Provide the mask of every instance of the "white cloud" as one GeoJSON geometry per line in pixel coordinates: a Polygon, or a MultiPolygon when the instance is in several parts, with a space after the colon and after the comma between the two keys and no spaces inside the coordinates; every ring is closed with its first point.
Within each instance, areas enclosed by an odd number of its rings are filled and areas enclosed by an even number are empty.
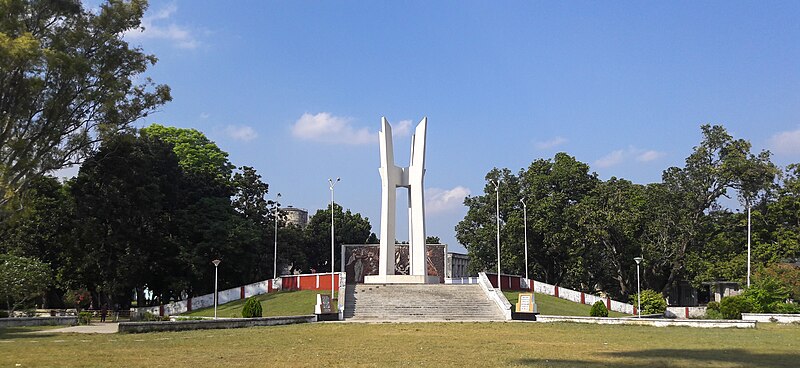
{"type": "Polygon", "coordinates": [[[253,140],[257,138],[258,134],[252,127],[243,125],[244,126],[228,125],[224,130],[226,135],[231,138],[238,141],[248,142],[253,140]]]}
{"type": "Polygon", "coordinates": [[[379,142],[377,133],[371,133],[365,128],[357,128],[352,125],[352,118],[334,116],[326,112],[322,112],[313,115],[305,112],[292,126],[292,133],[295,137],[306,140],[329,143],[362,144],[370,144],[379,142]]]}
{"type": "Polygon", "coordinates": [[[205,112],[203,112],[199,115],[200,119],[208,119],[210,116],[210,114],[205,112]]]}
{"type": "Polygon", "coordinates": [[[425,205],[426,215],[448,212],[458,208],[463,205],[463,201],[465,197],[471,194],[471,191],[467,188],[461,186],[457,186],[449,190],[437,188],[430,188],[426,189],[426,201],[425,205]]]}
{"type": "Polygon", "coordinates": [[[643,162],[648,162],[653,161],[662,157],[666,154],[666,153],[653,150],[647,150],[636,155],[636,161],[643,162]]]}
{"type": "Polygon", "coordinates": [[[392,133],[393,137],[399,137],[408,136],[411,130],[412,122],[411,120],[402,120],[392,126],[392,133]]]}
{"type": "Polygon", "coordinates": [[[595,161],[594,165],[599,168],[605,168],[618,165],[631,159],[642,163],[654,161],[664,156],[664,152],[653,150],[644,150],[631,146],[626,149],[621,149],[615,150],[600,158],[595,161]]]}
{"type": "Polygon", "coordinates": [[[171,3],[166,6],[158,10],[154,14],[143,17],[141,25],[144,29],[136,29],[125,32],[124,37],[130,40],[142,40],[146,39],[165,40],[172,42],[176,47],[186,49],[193,49],[198,47],[200,43],[196,39],[192,31],[185,27],[169,21],[178,9],[176,3],[171,3]]]}
{"type": "Polygon", "coordinates": [[[605,168],[617,165],[623,162],[625,153],[623,150],[615,150],[608,154],[595,161],[595,166],[602,168],[605,168]]]}
{"type": "Polygon", "coordinates": [[[546,149],[550,149],[561,145],[567,142],[568,140],[560,136],[558,136],[551,139],[544,141],[540,141],[535,143],[536,148],[542,150],[546,149]]]}
{"type": "Polygon", "coordinates": [[[770,149],[776,153],[783,154],[800,154],[800,128],[792,131],[786,131],[773,135],[770,139],[770,149]]]}

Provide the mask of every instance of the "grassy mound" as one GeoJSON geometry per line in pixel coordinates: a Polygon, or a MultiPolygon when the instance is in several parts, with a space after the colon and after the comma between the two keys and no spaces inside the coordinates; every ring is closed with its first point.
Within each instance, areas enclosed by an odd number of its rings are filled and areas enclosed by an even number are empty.
{"type": "MultiPolygon", "coordinates": [[[[585,305],[543,294],[535,293],[535,301],[539,309],[539,313],[543,315],[578,316],[590,316],[591,305],[585,305]]],[[[519,291],[504,291],[505,296],[513,305],[517,304],[519,291]]],[[[630,315],[613,311],[609,311],[609,317],[625,317],[630,315]]]]}
{"type": "MultiPolygon", "coordinates": [[[[314,314],[314,307],[316,303],[316,294],[325,292],[310,290],[305,290],[301,291],[285,291],[259,295],[255,297],[261,302],[263,317],[280,316],[290,316],[314,314]]],[[[245,300],[238,300],[228,303],[219,305],[217,311],[219,317],[230,318],[241,318],[245,300]]],[[[213,307],[209,307],[182,314],[184,316],[191,316],[214,317],[214,312],[213,307]]],[[[336,306],[334,302],[333,306],[334,310],[336,306]]]]}

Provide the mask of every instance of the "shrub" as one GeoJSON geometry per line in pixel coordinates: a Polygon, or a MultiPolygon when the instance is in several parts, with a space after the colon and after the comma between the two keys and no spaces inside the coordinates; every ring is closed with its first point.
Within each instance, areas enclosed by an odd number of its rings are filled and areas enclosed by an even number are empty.
{"type": "Polygon", "coordinates": [[[608,310],[604,302],[600,300],[597,300],[592,306],[590,312],[590,316],[595,317],[608,317],[608,310]]]}
{"type": "Polygon", "coordinates": [[[64,301],[66,305],[70,306],[74,306],[79,313],[83,309],[87,308],[91,305],[92,299],[91,294],[88,290],[84,289],[77,290],[71,290],[64,294],[64,301]]]}
{"type": "MultiPolygon", "coordinates": [[[[722,315],[717,306],[717,309],[708,309],[706,310],[705,319],[723,319],[723,315],[722,315]]],[[[717,303],[718,307],[719,303],[717,303]]]]}
{"type": "Polygon", "coordinates": [[[89,325],[91,322],[92,317],[92,313],[90,312],[84,311],[79,313],[78,318],[78,323],[82,325],[89,325]]]}
{"type": "Polygon", "coordinates": [[[0,318],[8,318],[9,316],[9,315],[8,311],[2,310],[0,310],[0,318]]]}
{"type": "Polygon", "coordinates": [[[719,302],[713,301],[712,301],[707,304],[707,311],[710,310],[712,310],[718,312],[720,311],[720,306],[719,302]]]}
{"type": "Polygon", "coordinates": [[[788,298],[790,294],[789,290],[778,279],[771,277],[763,277],[752,284],[743,294],[751,303],[752,311],[758,313],[769,313],[774,312],[773,308],[778,304],[785,302],[788,298]]]}
{"type": "Polygon", "coordinates": [[[636,307],[640,314],[662,314],[665,312],[667,305],[665,300],[660,293],[653,290],[646,289],[641,292],[641,300],[642,306],[638,306],[638,294],[633,294],[630,298],[631,303],[636,307]]]}
{"type": "Polygon", "coordinates": [[[774,264],[766,268],[760,270],[756,272],[755,277],[756,283],[765,278],[772,278],[777,280],[786,288],[789,293],[789,297],[795,299],[800,299],[800,268],[790,264],[774,264]]]}
{"type": "Polygon", "coordinates": [[[242,311],[242,316],[245,318],[249,318],[262,317],[262,307],[260,301],[255,297],[249,297],[245,302],[242,311]]]}
{"type": "Polygon", "coordinates": [[[725,319],[742,319],[741,313],[750,313],[753,309],[752,302],[743,295],[737,295],[735,296],[729,296],[722,299],[720,303],[720,312],[725,319]]]}
{"type": "Polygon", "coordinates": [[[167,316],[161,316],[149,312],[145,312],[140,315],[139,315],[133,319],[143,321],[169,321],[171,317],[167,316]]]}
{"type": "Polygon", "coordinates": [[[787,303],[775,303],[772,307],[773,313],[790,314],[796,314],[800,313],[800,305],[792,303],[787,303]]]}

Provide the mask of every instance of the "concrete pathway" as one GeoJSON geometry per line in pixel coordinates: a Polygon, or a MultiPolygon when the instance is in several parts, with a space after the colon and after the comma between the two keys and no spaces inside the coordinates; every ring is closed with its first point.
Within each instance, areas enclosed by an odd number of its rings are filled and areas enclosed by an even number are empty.
{"type": "Polygon", "coordinates": [[[51,333],[55,332],[68,333],[104,333],[109,334],[118,332],[118,323],[93,323],[89,325],[83,325],[73,326],[62,328],[37,331],[34,333],[51,333]]]}

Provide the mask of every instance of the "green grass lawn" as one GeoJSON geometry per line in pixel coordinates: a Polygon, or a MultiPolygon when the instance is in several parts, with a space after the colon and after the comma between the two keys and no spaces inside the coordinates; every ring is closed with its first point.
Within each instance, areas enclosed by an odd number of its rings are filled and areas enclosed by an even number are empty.
{"type": "MultiPolygon", "coordinates": [[[[534,293],[535,301],[539,309],[539,313],[543,315],[578,316],[589,316],[591,306],[578,303],[539,293],[534,293]]],[[[517,303],[519,291],[504,291],[505,296],[514,306],[517,303]]],[[[609,317],[625,317],[630,315],[613,311],[609,311],[609,317]]]]}
{"type": "Polygon", "coordinates": [[[41,333],[19,332],[0,333],[0,367],[214,367],[218,366],[239,367],[297,367],[371,367],[375,366],[486,367],[542,366],[547,367],[796,367],[800,359],[800,326],[762,324],[756,329],[714,329],[576,324],[572,323],[411,323],[405,324],[321,323],[223,330],[210,330],[137,334],[65,334],[45,331],[41,333]]]}
{"type": "MultiPolygon", "coordinates": [[[[262,314],[264,317],[273,316],[290,316],[314,314],[314,307],[316,303],[316,294],[325,292],[309,290],[301,291],[289,291],[264,294],[256,296],[261,302],[262,308],[262,314]]],[[[245,300],[238,300],[224,304],[218,306],[218,317],[229,318],[242,318],[241,313],[245,300]]],[[[184,316],[195,316],[214,317],[214,311],[213,307],[195,310],[191,312],[182,314],[184,316]]],[[[332,308],[336,311],[336,303],[334,300],[332,308]]]]}

